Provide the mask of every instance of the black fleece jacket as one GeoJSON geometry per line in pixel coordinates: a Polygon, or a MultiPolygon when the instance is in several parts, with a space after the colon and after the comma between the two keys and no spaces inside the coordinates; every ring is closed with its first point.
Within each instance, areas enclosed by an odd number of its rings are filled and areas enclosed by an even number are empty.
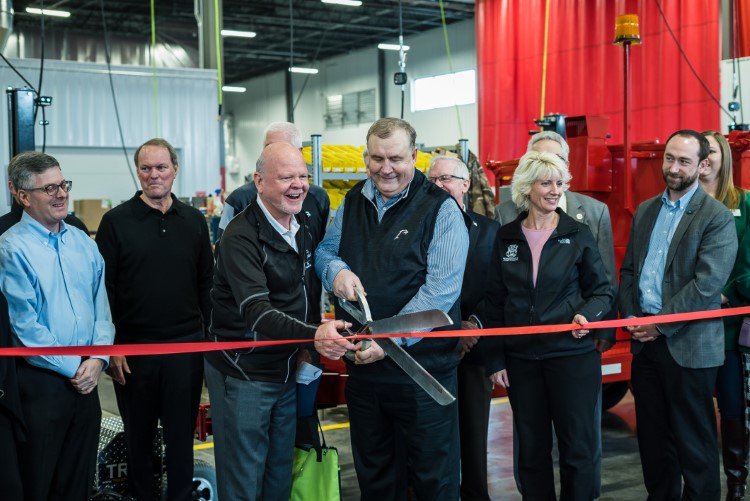
{"type": "MultiPolygon", "coordinates": [[[[292,339],[312,339],[320,322],[320,310],[321,284],[313,270],[313,253],[318,241],[305,214],[301,212],[295,216],[301,227],[296,235],[297,251],[292,248],[271,225],[255,199],[247,208],[230,222],[217,246],[214,285],[211,291],[212,313],[209,338],[218,341],[246,340],[257,341],[292,339]]],[[[216,368],[226,374],[241,379],[274,382],[284,382],[295,373],[295,355],[300,345],[286,344],[259,348],[206,353],[205,358],[216,368]]]]}
{"type": "MultiPolygon", "coordinates": [[[[580,313],[590,322],[601,320],[612,307],[613,297],[597,246],[589,228],[585,225],[577,222],[558,208],[559,222],[541,252],[536,284],[532,281],[532,260],[531,251],[522,231],[521,224],[528,212],[521,213],[516,220],[502,227],[495,243],[488,282],[483,322],[486,328],[570,323],[575,315],[580,313]]],[[[591,335],[578,339],[574,338],[569,330],[565,332],[533,335],[497,336],[488,339],[485,355],[486,373],[491,374],[505,368],[505,356],[529,359],[541,359],[582,354],[595,349],[591,335]]]]}

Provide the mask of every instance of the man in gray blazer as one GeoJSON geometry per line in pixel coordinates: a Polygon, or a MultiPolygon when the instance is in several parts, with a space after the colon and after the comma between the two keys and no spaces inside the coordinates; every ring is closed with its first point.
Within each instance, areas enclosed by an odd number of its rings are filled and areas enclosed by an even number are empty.
{"type": "MultiPolygon", "coordinates": [[[[685,488],[681,499],[700,500],[719,500],[721,495],[716,423],[713,396],[717,371],[724,358],[724,336],[721,318],[668,323],[635,325],[627,328],[631,335],[633,356],[631,381],[635,400],[637,430],[644,480],[650,499],[680,499],[683,479],[685,488]]],[[[706,194],[698,182],[698,176],[706,167],[710,146],[704,136],[693,130],[682,130],[672,134],[666,144],[662,171],[667,187],[663,193],[640,204],[633,218],[629,242],[620,272],[619,308],[622,318],[720,309],[720,292],[733,266],[737,249],[736,231],[731,212],[722,204],[706,194]]]]}
{"type": "MultiPolygon", "coordinates": [[[[576,220],[588,225],[597,243],[608,280],[612,287],[613,295],[617,294],[617,281],[612,227],[608,209],[605,204],[591,197],[565,190],[559,204],[560,208],[576,220]]],[[[568,164],[570,147],[563,137],[554,131],[542,131],[532,136],[528,144],[528,151],[548,152],[558,156],[568,164]]],[[[595,411],[595,422],[598,446],[595,455],[595,493],[598,498],[601,490],[601,462],[602,458],[601,429],[602,396],[600,390],[595,411]]],[[[499,204],[495,210],[495,219],[502,225],[515,220],[519,214],[517,206],[510,199],[499,204]]],[[[596,329],[594,333],[593,340],[599,352],[603,353],[615,345],[615,329],[596,329]]],[[[514,432],[514,471],[517,471],[518,449],[514,432]]],[[[516,475],[516,482],[519,492],[523,492],[518,475],[516,475]]],[[[616,318],[616,308],[605,318],[609,319],[616,318]]]]}

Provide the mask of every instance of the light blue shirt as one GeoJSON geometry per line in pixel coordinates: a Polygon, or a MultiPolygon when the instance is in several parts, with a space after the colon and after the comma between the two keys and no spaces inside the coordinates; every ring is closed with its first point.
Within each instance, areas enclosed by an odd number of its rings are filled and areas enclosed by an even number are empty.
{"type": "MultiPolygon", "coordinates": [[[[400,314],[436,309],[448,312],[460,296],[469,241],[468,232],[461,210],[456,202],[448,198],[442,205],[437,215],[433,237],[428,248],[427,263],[427,273],[425,281],[417,293],[401,310],[400,314]]],[[[315,258],[315,269],[326,290],[331,291],[335,277],[343,269],[350,269],[346,263],[338,257],[344,213],[344,201],[336,211],[335,218],[327,230],[324,238],[317,248],[315,258]]],[[[368,179],[363,187],[361,194],[376,207],[379,222],[381,221],[386,211],[403,198],[408,196],[410,184],[405,190],[386,201],[379,195],[372,180],[368,179]]],[[[421,338],[405,338],[400,341],[407,345],[415,344],[421,338]]],[[[358,245],[376,245],[376,242],[357,242],[358,245]]]]}
{"type": "MultiPolygon", "coordinates": [[[[11,328],[17,346],[40,347],[107,345],[114,343],[114,330],[104,280],[104,262],[93,240],[80,230],[60,221],[60,233],[52,233],[25,212],[20,221],[0,237],[0,289],[7,299],[11,328]]],[[[69,378],[74,376],[81,363],[81,356],[41,356],[25,358],[30,364],[59,373],[69,378]]],[[[102,359],[107,366],[109,357],[95,357],[102,359]]]]}
{"type": "Polygon", "coordinates": [[[698,186],[698,182],[694,187],[678,200],[673,202],[669,200],[668,189],[664,192],[661,199],[662,203],[655,225],[651,234],[647,253],[639,281],[640,304],[642,312],[650,314],[658,314],[662,308],[662,286],[668,252],[674,234],[698,186]]]}

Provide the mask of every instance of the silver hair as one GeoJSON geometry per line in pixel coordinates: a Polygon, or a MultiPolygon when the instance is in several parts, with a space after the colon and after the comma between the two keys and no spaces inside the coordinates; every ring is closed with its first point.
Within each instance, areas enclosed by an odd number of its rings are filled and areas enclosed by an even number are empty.
{"type": "Polygon", "coordinates": [[[8,166],[8,179],[15,190],[24,190],[33,188],[34,175],[40,175],[52,168],[60,168],[59,163],[55,158],[42,152],[32,151],[27,151],[14,156],[11,160],[8,166]]]}
{"type": "Polygon", "coordinates": [[[302,148],[302,142],[301,135],[297,127],[293,123],[287,122],[274,122],[269,124],[264,131],[263,145],[266,146],[267,137],[269,133],[276,132],[286,134],[286,141],[299,149],[302,148]]]}
{"type": "Polygon", "coordinates": [[[557,155],[546,152],[542,152],[530,151],[521,158],[512,178],[511,187],[511,194],[512,200],[517,207],[523,211],[528,210],[529,204],[529,195],[533,186],[538,180],[553,177],[558,177],[563,181],[564,189],[566,189],[572,177],[566,163],[561,160],[557,155]]]}
{"type": "Polygon", "coordinates": [[[533,151],[533,145],[538,142],[544,140],[551,140],[560,144],[562,149],[560,156],[566,162],[568,162],[569,158],[570,147],[562,136],[556,132],[552,131],[541,131],[532,136],[528,143],[527,152],[533,151]]]}
{"type": "Polygon", "coordinates": [[[469,180],[470,176],[468,168],[464,162],[460,158],[452,156],[446,155],[436,155],[431,158],[428,170],[427,172],[428,176],[430,171],[435,164],[439,161],[444,160],[452,162],[453,166],[453,175],[461,178],[465,180],[469,180]]]}

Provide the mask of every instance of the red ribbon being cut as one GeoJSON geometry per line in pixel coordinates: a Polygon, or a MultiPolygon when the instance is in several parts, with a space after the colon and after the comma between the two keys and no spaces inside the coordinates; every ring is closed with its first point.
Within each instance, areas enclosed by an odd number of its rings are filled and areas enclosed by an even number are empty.
{"type": "MultiPolygon", "coordinates": [[[[243,349],[258,347],[292,344],[311,343],[312,339],[300,340],[248,341],[175,343],[138,344],[50,347],[22,347],[0,348],[0,356],[62,356],[66,355],[89,356],[116,356],[157,355],[243,349]]],[[[616,328],[646,324],[659,324],[700,320],[740,315],[750,315],[750,306],[703,311],[601,321],[585,324],[586,329],[616,328]]],[[[580,328],[580,324],[563,324],[464,330],[437,331],[429,333],[429,337],[504,336],[558,333],[580,328]]],[[[415,333],[405,333],[349,336],[353,340],[364,338],[373,339],[391,337],[426,337],[424,331],[415,333]]]]}

